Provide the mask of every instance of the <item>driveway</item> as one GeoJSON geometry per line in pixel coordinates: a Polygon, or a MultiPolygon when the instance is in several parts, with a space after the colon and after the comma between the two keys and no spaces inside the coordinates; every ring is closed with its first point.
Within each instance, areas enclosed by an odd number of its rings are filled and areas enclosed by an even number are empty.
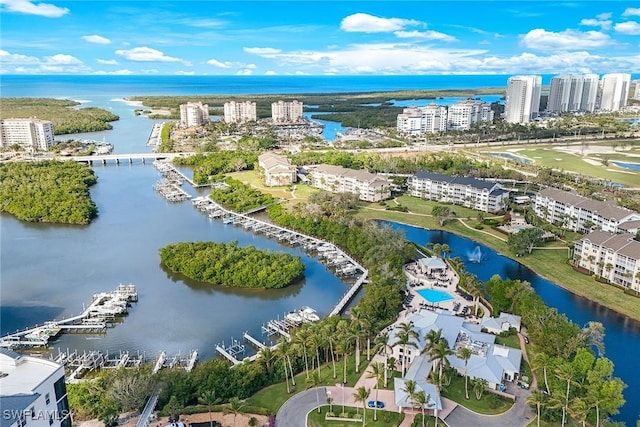
{"type": "Polygon", "coordinates": [[[320,405],[325,405],[327,400],[326,390],[323,386],[317,389],[318,394],[316,394],[316,388],[304,391],[295,395],[285,402],[276,415],[276,427],[301,427],[306,425],[306,421],[307,413],[318,406],[318,395],[319,397],[320,405]]]}
{"type": "Polygon", "coordinates": [[[487,426],[496,427],[511,427],[526,426],[536,416],[526,402],[526,393],[523,389],[516,393],[514,389],[508,392],[515,392],[516,396],[516,401],[510,410],[503,414],[491,416],[477,414],[459,405],[447,416],[445,420],[449,427],[483,427],[487,426]]]}

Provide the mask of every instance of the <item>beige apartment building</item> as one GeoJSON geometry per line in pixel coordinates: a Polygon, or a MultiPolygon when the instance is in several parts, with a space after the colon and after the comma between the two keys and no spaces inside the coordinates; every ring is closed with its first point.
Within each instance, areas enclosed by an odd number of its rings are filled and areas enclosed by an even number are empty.
{"type": "Polygon", "coordinates": [[[204,104],[200,102],[189,102],[186,104],[180,104],[180,125],[184,127],[204,126],[210,122],[209,115],[209,109],[208,104],[204,104]]]}
{"type": "Polygon", "coordinates": [[[29,151],[47,151],[54,142],[54,128],[52,122],[35,118],[9,118],[0,120],[0,147],[8,147],[13,145],[17,145],[29,151]]]}
{"type": "Polygon", "coordinates": [[[297,178],[297,167],[291,164],[288,158],[274,153],[267,152],[262,154],[258,157],[258,164],[264,173],[264,181],[267,186],[280,186],[289,185],[296,182],[297,178]]]}
{"type": "Polygon", "coordinates": [[[290,102],[286,102],[281,100],[282,101],[275,102],[271,104],[272,112],[272,119],[273,123],[298,123],[303,121],[303,103],[296,100],[290,102]]]}
{"type": "Polygon", "coordinates": [[[360,200],[372,202],[377,202],[391,197],[391,183],[387,180],[365,170],[359,170],[349,169],[334,165],[321,164],[311,172],[311,178],[312,186],[328,191],[336,193],[348,193],[357,194],[360,200]]]}
{"type": "Polygon", "coordinates": [[[251,101],[235,102],[237,101],[232,101],[224,103],[224,121],[227,123],[243,123],[257,120],[256,107],[256,103],[251,101]]]}

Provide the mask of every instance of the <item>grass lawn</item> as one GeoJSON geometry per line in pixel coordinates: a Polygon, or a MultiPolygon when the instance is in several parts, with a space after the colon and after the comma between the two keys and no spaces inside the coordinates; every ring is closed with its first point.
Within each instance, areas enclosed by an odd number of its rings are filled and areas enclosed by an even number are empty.
{"type": "MultiPolygon", "coordinates": [[[[537,165],[579,173],[585,175],[621,183],[630,186],[636,186],[640,179],[640,173],[618,167],[613,164],[607,166],[601,165],[593,165],[586,161],[579,155],[558,151],[558,148],[564,148],[564,145],[529,146],[520,148],[515,154],[524,156],[533,159],[537,165]]],[[[597,155],[591,153],[586,149],[587,157],[593,158],[597,157],[602,159],[615,154],[602,154],[597,155]]],[[[505,148],[491,150],[494,151],[509,151],[505,148]]],[[[626,160],[630,160],[634,157],[626,157],[626,160]]]]}
{"type": "MultiPolygon", "coordinates": [[[[296,386],[294,387],[290,385],[292,392],[287,394],[286,382],[274,384],[259,391],[246,400],[248,405],[268,408],[274,415],[285,401],[297,393],[306,390],[306,373],[303,371],[295,376],[296,386]]],[[[328,385],[332,386],[342,381],[343,365],[341,360],[336,362],[337,378],[333,379],[333,369],[331,363],[327,364],[321,366],[320,385],[328,385]]],[[[359,373],[355,373],[355,356],[351,355],[348,359],[347,370],[347,386],[352,387],[360,377],[367,366],[366,355],[361,355],[361,364],[359,373]]]]}
{"type": "MultiPolygon", "coordinates": [[[[553,422],[548,422],[541,420],[539,425],[541,426],[539,427],[561,427],[562,424],[561,421],[553,422]]],[[[577,427],[581,425],[575,422],[569,417],[565,423],[565,427],[577,427]]],[[[534,418],[531,422],[526,425],[526,427],[537,427],[538,425],[538,421],[536,416],[534,416],[534,418]]]]}
{"type": "MultiPolygon", "coordinates": [[[[575,294],[580,295],[634,319],[640,320],[640,299],[626,295],[620,290],[610,285],[599,283],[589,276],[577,272],[567,264],[567,252],[559,250],[534,250],[531,255],[518,258],[514,258],[506,243],[490,236],[481,230],[469,229],[458,221],[450,221],[442,227],[431,217],[413,215],[408,213],[360,208],[357,213],[358,217],[365,219],[378,219],[398,222],[430,229],[443,229],[485,244],[500,253],[510,257],[525,265],[540,275],[575,294]]],[[[417,202],[431,203],[429,202],[416,199],[417,202]]]]}
{"type": "Polygon", "coordinates": [[[505,337],[497,336],[496,339],[495,343],[498,344],[509,347],[513,348],[520,349],[520,343],[518,335],[513,335],[505,337]]]}
{"type": "Polygon", "coordinates": [[[443,389],[442,396],[452,400],[461,405],[471,410],[480,414],[493,415],[504,413],[513,406],[514,402],[503,398],[490,392],[484,392],[480,400],[477,400],[469,380],[469,401],[465,397],[465,385],[464,377],[460,376],[455,376],[449,386],[443,389]]]}
{"type": "Polygon", "coordinates": [[[227,174],[227,175],[263,192],[280,199],[284,199],[290,201],[294,200],[297,202],[302,201],[306,201],[310,194],[312,194],[320,190],[305,184],[295,184],[291,186],[270,187],[266,186],[256,170],[246,170],[248,171],[235,172],[227,174]],[[292,189],[294,190],[292,196],[292,189]]]}
{"type": "MultiPolygon", "coordinates": [[[[366,408],[366,425],[370,427],[398,427],[404,418],[404,414],[381,410],[376,411],[378,420],[374,422],[374,410],[366,408]]],[[[361,421],[329,421],[325,420],[325,415],[329,410],[329,406],[322,406],[320,414],[315,409],[308,414],[308,418],[307,427],[321,427],[325,426],[338,427],[356,427],[361,424],[361,421]]],[[[362,408],[346,407],[345,410],[351,417],[357,413],[362,414],[362,408]]],[[[343,408],[337,405],[333,405],[333,412],[337,417],[343,408]]]]}

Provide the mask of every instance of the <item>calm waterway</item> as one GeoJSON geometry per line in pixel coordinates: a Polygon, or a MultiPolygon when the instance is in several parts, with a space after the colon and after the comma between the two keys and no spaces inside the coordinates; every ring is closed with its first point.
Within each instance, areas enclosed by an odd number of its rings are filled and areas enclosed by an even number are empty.
{"type": "MultiPolygon", "coordinates": [[[[326,315],[348,287],[323,266],[300,251],[207,218],[188,203],[170,204],[151,189],[160,176],[152,165],[95,166],[99,182],[90,190],[101,214],[90,226],[79,227],[24,223],[6,215],[0,215],[0,330],[3,334],[57,317],[79,313],[93,293],[112,290],[117,284],[131,282],[137,285],[141,298],[123,322],[101,337],[63,336],[55,346],[62,348],[144,351],[151,358],[162,350],[186,353],[196,347],[204,359],[215,355],[214,344],[249,332],[256,337],[260,337],[260,326],[264,321],[304,305],[309,305],[326,315]],[[158,249],[168,243],[191,240],[229,241],[236,239],[241,245],[253,244],[260,248],[283,250],[302,256],[307,268],[304,282],[283,291],[249,291],[206,288],[163,271],[159,263],[158,249]]],[[[112,130],[73,136],[107,141],[114,144],[116,153],[151,151],[145,146],[153,121],[133,114],[134,107],[118,99],[131,95],[156,94],[349,92],[355,91],[503,86],[508,76],[411,76],[276,78],[255,77],[105,76],[3,76],[0,87],[3,96],[61,97],[89,101],[86,105],[108,108],[121,117],[112,130]]],[[[545,301],[580,325],[594,319],[606,325],[606,355],[616,364],[616,372],[629,386],[624,393],[627,403],[615,419],[634,426],[640,410],[640,378],[633,363],[640,352],[640,328],[638,324],[603,307],[567,292],[517,263],[469,240],[447,233],[397,225],[407,233],[407,238],[423,244],[431,240],[449,244],[455,256],[461,256],[469,270],[485,280],[494,274],[530,281],[545,301]],[[468,257],[479,245],[482,256],[481,263],[470,263],[468,257]]]]}
{"type": "Polygon", "coordinates": [[[496,274],[504,278],[524,280],[530,282],[538,295],[549,305],[565,315],[578,325],[583,326],[591,320],[600,322],[606,327],[605,344],[605,355],[615,363],[615,375],[621,377],[628,386],[624,393],[626,403],[620,414],[613,418],[626,422],[628,426],[634,425],[640,414],[640,377],[637,373],[637,356],[640,352],[640,322],[634,321],[607,308],[565,290],[536,274],[526,267],[486,246],[451,233],[437,230],[429,230],[391,222],[391,226],[404,232],[408,240],[424,245],[430,242],[450,245],[451,257],[460,257],[464,262],[466,270],[474,274],[482,281],[486,281],[496,274]]]}

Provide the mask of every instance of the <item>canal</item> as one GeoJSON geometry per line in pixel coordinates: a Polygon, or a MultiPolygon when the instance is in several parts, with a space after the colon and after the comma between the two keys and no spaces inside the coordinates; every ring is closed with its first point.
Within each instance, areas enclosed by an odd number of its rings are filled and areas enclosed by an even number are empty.
{"type": "Polygon", "coordinates": [[[474,274],[482,281],[486,281],[496,274],[504,278],[517,279],[529,282],[546,304],[555,308],[581,327],[591,320],[600,322],[606,327],[605,342],[605,356],[612,360],[615,365],[615,375],[620,377],[628,386],[624,393],[626,404],[614,419],[624,421],[629,426],[634,425],[640,414],[640,377],[637,373],[637,356],[640,352],[640,322],[632,320],[598,304],[565,290],[546,279],[536,274],[526,267],[486,246],[452,233],[438,230],[431,230],[390,222],[389,225],[404,232],[408,240],[424,246],[430,242],[450,245],[451,257],[459,257],[463,260],[466,270],[474,274]]]}

